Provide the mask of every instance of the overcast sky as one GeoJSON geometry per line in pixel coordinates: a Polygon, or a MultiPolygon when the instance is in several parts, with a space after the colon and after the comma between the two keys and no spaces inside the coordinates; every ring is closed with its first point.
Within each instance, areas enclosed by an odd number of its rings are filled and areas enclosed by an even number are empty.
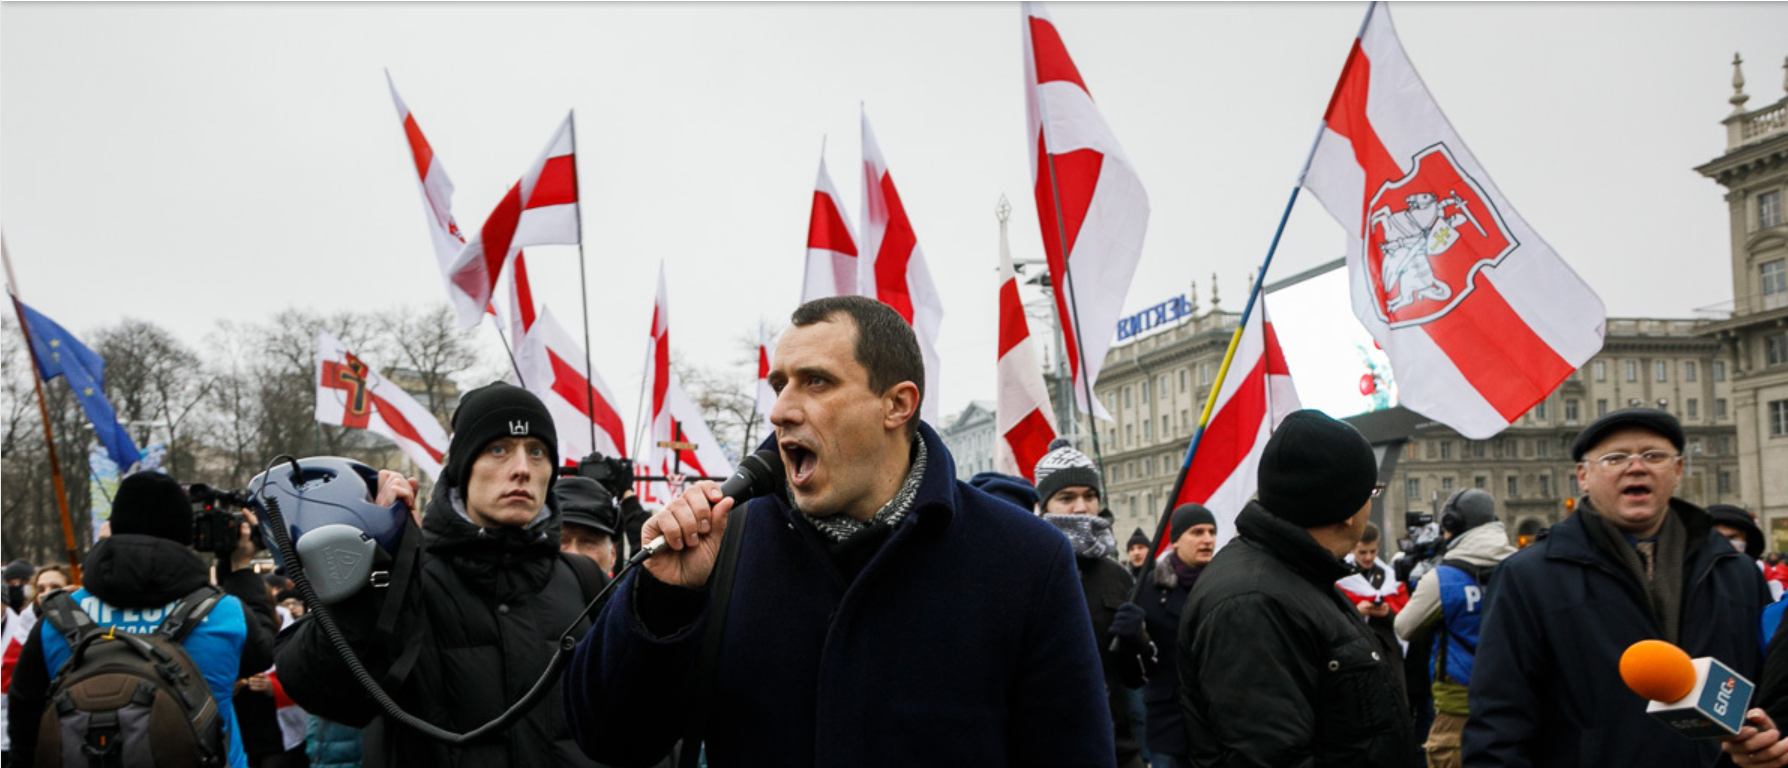
{"type": "MultiPolygon", "coordinates": [[[[783,321],[798,299],[808,213],[822,143],[848,213],[860,230],[859,102],[864,103],[944,300],[941,401],[945,414],[995,394],[997,198],[1011,197],[1014,257],[1041,256],[1025,137],[1018,4],[915,4],[4,4],[0,16],[0,215],[24,299],[80,335],[128,316],[156,320],[196,347],[220,318],[253,323],[294,304],[326,311],[444,300],[413,171],[382,73],[387,67],[456,186],[455,216],[473,229],[540,151],[568,109],[575,109],[595,359],[632,425],[659,261],[667,263],[674,348],[696,363],[729,367],[760,315],[783,321]]],[[[1731,298],[1728,221],[1720,187],[1691,169],[1723,152],[1734,50],[1744,54],[1750,109],[1783,99],[1788,4],[1451,4],[1390,6],[1403,46],[1453,124],[1518,211],[1600,293],[1611,315],[1680,317],[1731,298]]],[[[1147,188],[1153,213],[1129,308],[1142,309],[1198,285],[1202,306],[1218,273],[1226,308],[1240,309],[1246,277],[1258,267],[1366,7],[1361,3],[1225,5],[1051,3],[1050,10],[1072,57],[1147,188]]],[[[1340,256],[1343,234],[1312,197],[1301,199],[1268,281],[1340,256]]],[[[576,248],[530,248],[536,295],[569,323],[578,316],[576,248]]],[[[476,332],[496,360],[497,340],[488,323],[476,332]]]]}

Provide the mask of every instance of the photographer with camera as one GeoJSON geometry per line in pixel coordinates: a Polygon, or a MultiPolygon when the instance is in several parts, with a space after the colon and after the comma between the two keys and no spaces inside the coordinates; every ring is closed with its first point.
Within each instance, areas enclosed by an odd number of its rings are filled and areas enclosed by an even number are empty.
{"type": "MultiPolygon", "coordinates": [[[[599,586],[597,568],[586,559],[560,554],[562,515],[553,490],[558,444],[551,414],[534,394],[507,384],[497,383],[466,392],[454,414],[452,440],[419,530],[406,530],[403,547],[421,546],[413,567],[393,569],[389,588],[366,588],[327,607],[347,640],[382,688],[404,709],[440,727],[463,733],[490,720],[522,697],[547,668],[559,635],[573,623],[599,586]]],[[[556,689],[513,726],[489,738],[455,746],[433,740],[385,715],[360,685],[312,612],[280,635],[277,662],[285,692],[306,711],[335,722],[365,728],[362,751],[365,766],[590,766],[573,741],[556,689]]],[[[382,471],[375,504],[414,503],[416,482],[382,471]]]]}
{"type": "MultiPolygon", "coordinates": [[[[185,744],[234,768],[246,768],[247,764],[231,703],[234,680],[263,670],[272,663],[276,620],[263,583],[248,567],[255,551],[249,516],[236,526],[234,538],[212,542],[219,550],[217,583],[224,594],[218,597],[209,569],[194,550],[195,506],[177,482],[161,473],[143,472],[123,478],[112,502],[111,535],[95,545],[85,561],[82,588],[45,599],[43,615],[22,650],[12,678],[9,727],[13,758],[22,766],[36,763],[38,749],[117,760],[104,764],[129,766],[170,744],[185,744]],[[92,640],[85,659],[102,656],[101,647],[126,634],[138,637],[153,635],[175,616],[193,620],[172,638],[203,677],[203,686],[177,691],[183,699],[202,698],[206,688],[216,705],[207,720],[131,718],[128,705],[109,720],[98,710],[88,717],[76,674],[57,677],[74,655],[71,643],[103,630],[113,637],[92,640]],[[209,613],[199,617],[186,611],[196,605],[209,605],[209,613]],[[55,733],[60,744],[39,744],[44,733],[55,733]],[[45,712],[53,697],[57,707],[45,712]]],[[[209,702],[187,701],[201,712],[209,702]]],[[[87,667],[78,660],[74,672],[84,674],[87,667]]],[[[161,693],[175,693],[177,686],[170,684],[161,693]]],[[[140,685],[131,705],[145,693],[140,685]]],[[[184,660],[174,659],[164,663],[177,666],[184,660]]]]}

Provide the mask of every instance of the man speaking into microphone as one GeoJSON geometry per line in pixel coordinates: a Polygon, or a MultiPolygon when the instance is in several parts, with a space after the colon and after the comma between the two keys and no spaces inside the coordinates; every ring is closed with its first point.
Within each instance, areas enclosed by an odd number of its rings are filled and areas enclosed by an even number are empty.
{"type": "Polygon", "coordinates": [[[864,297],[823,298],[798,307],[778,345],[768,382],[778,394],[771,415],[787,487],[750,502],[743,518],[714,483],[697,483],[644,524],[642,539],[665,538],[666,548],[626,575],[577,651],[563,681],[566,709],[582,749],[601,764],[640,765],[662,757],[677,739],[703,742],[713,766],[1113,765],[1114,746],[1101,668],[1069,541],[1047,523],[955,479],[954,462],[934,430],[919,421],[924,366],[913,330],[893,309],[864,297]],[[709,588],[731,520],[744,520],[730,588],[709,588]],[[717,646],[702,642],[722,603],[726,606],[717,646]]]}
{"type": "Polygon", "coordinates": [[[1757,629],[1758,616],[1769,595],[1758,568],[1714,530],[1710,514],[1673,495],[1683,472],[1684,431],[1674,416],[1656,409],[1628,408],[1610,412],[1583,429],[1571,446],[1583,494],[1572,516],[1553,526],[1545,539],[1505,559],[1493,579],[1468,694],[1470,715],[1463,733],[1464,764],[1469,767],[1610,765],[1637,768],[1687,768],[1712,766],[1721,754],[1718,742],[1689,740],[1646,713],[1647,702],[1623,683],[1619,673],[1621,655],[1638,640],[1660,639],[1678,646],[1692,657],[1712,657],[1749,680],[1756,680],[1762,665],[1757,629]]]}

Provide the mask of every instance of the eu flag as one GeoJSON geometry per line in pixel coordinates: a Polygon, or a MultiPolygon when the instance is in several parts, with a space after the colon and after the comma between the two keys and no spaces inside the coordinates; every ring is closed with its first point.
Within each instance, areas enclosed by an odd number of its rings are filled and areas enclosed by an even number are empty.
{"type": "Polygon", "coordinates": [[[35,355],[40,377],[46,382],[58,376],[64,376],[92,424],[96,438],[119,467],[127,470],[140,459],[140,454],[125,430],[118,422],[115,411],[103,391],[104,360],[59,325],[15,298],[15,302],[25,323],[35,355]]]}

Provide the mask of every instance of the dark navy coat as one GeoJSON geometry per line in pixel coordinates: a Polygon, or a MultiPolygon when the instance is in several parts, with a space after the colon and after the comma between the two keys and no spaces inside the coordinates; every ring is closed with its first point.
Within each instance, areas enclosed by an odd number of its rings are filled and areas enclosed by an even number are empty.
{"type": "MultiPolygon", "coordinates": [[[[751,501],[717,670],[707,746],[711,766],[1112,766],[1113,734],[1096,646],[1069,541],[1050,524],[955,480],[954,463],[933,429],[920,425],[929,458],[915,503],[853,582],[846,582],[816,532],[778,495],[751,501]]],[[[600,763],[623,765],[651,762],[681,736],[698,649],[706,619],[706,596],[693,624],[660,637],[647,628],[636,611],[636,599],[671,590],[637,570],[626,576],[575,654],[563,682],[566,710],[581,746],[600,763]]]]}
{"type": "MultiPolygon", "coordinates": [[[[1719,755],[1718,742],[1687,740],[1645,713],[1647,702],[1624,685],[1618,669],[1621,654],[1636,641],[1664,637],[1641,585],[1587,527],[1596,524],[1584,499],[1579,513],[1552,527],[1547,538],[1507,558],[1499,567],[1486,611],[1469,693],[1470,716],[1464,731],[1464,762],[1473,768],[1602,765],[1636,768],[1713,766],[1719,755]]],[[[1687,531],[1679,645],[1692,657],[1712,656],[1755,681],[1763,665],[1755,628],[1770,594],[1756,565],[1713,530],[1710,516],[1698,507],[1672,498],[1670,511],[1681,519],[1687,531]]]]}

